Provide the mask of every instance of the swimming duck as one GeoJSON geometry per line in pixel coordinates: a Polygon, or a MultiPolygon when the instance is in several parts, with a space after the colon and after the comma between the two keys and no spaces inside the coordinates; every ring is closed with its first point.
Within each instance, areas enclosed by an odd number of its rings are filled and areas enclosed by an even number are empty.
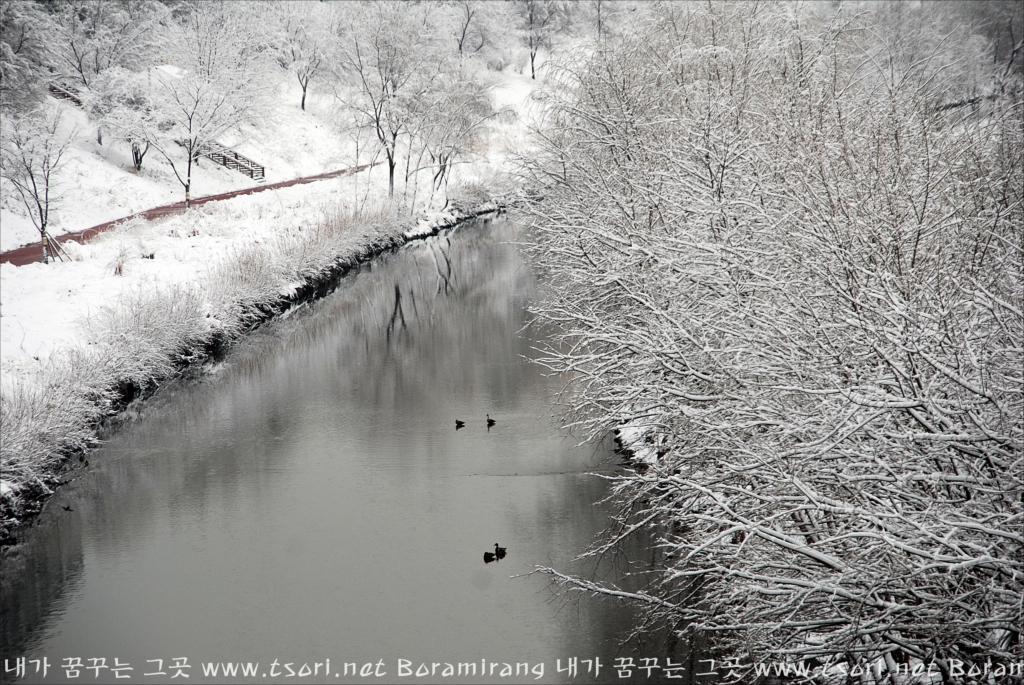
{"type": "Polygon", "coordinates": [[[496,421],[490,418],[488,413],[487,416],[487,427],[491,427],[495,425],[496,421]]]}
{"type": "Polygon", "coordinates": [[[498,543],[495,543],[495,551],[494,555],[497,559],[501,559],[505,557],[507,550],[503,547],[499,547],[498,543]]]}
{"type": "Polygon", "coordinates": [[[495,561],[495,554],[490,552],[485,552],[484,555],[484,559],[485,563],[490,563],[494,561],[495,561]]]}
{"type": "Polygon", "coordinates": [[[465,422],[460,420],[456,420],[455,422],[456,426],[456,430],[463,428],[465,426],[465,422]]]}

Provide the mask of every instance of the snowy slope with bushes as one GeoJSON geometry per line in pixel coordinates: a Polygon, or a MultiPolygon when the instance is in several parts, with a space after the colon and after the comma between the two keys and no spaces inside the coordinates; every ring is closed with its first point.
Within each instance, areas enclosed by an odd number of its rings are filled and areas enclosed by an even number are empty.
{"type": "MultiPolygon", "coordinates": [[[[526,208],[534,220],[534,255],[555,281],[534,313],[558,328],[541,362],[571,379],[564,391],[570,425],[597,441],[614,430],[632,471],[613,478],[619,512],[594,556],[624,547],[636,534],[655,539],[651,560],[659,567],[638,595],[650,624],[676,625],[682,640],[704,641],[743,662],[735,681],[752,682],[758,666],[808,667],[808,682],[903,682],[911,670],[984,673],[1022,661],[1024,486],[1024,129],[1024,69],[980,36],[955,3],[664,3],[634,35],[587,56],[560,73],[541,152],[528,164],[542,200],[526,208]]],[[[620,589],[546,570],[565,588],[622,597],[620,589]]],[[[1002,6],[1004,23],[1020,16],[1020,3],[1002,6]]]]}
{"type": "MultiPolygon", "coordinates": [[[[51,235],[71,233],[157,206],[180,202],[184,199],[183,190],[166,161],[152,151],[145,156],[141,172],[134,169],[129,145],[113,136],[105,135],[102,146],[97,143],[96,126],[82,110],[68,102],[54,103],[64,111],[64,125],[76,134],[56,188],[61,200],[52,208],[51,235]]],[[[337,134],[333,121],[336,104],[327,95],[309,98],[306,111],[299,110],[300,88],[289,80],[279,86],[279,101],[270,117],[258,125],[246,122],[220,142],[266,167],[266,184],[355,166],[355,146],[337,134]]],[[[39,241],[39,234],[6,179],[0,179],[0,251],[39,241]]],[[[243,174],[220,166],[205,158],[200,158],[191,193],[197,197],[262,185],[243,174]]]]}

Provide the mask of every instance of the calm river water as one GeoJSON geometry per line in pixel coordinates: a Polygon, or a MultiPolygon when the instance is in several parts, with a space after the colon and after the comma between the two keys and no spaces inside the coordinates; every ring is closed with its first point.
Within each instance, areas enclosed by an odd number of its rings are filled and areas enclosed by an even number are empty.
{"type": "MultiPolygon", "coordinates": [[[[252,335],[198,381],[178,382],[147,402],[140,420],[131,421],[92,455],[85,475],[59,491],[17,547],[7,549],[3,562],[3,656],[12,669],[16,658],[49,659],[47,678],[28,660],[24,682],[126,682],[116,674],[147,682],[654,682],[659,669],[619,678],[617,657],[665,659],[665,644],[620,646],[635,619],[629,607],[607,599],[564,599],[554,595],[545,576],[527,576],[536,564],[591,574],[572,560],[607,524],[606,483],[587,472],[614,473],[616,459],[607,449],[575,448],[550,416],[560,382],[529,361],[539,332],[519,332],[526,322],[525,303],[536,294],[535,277],[513,245],[515,225],[501,219],[464,224],[452,233],[404,248],[345,278],[336,293],[252,335]],[[213,677],[209,664],[254,664],[251,677],[213,677]],[[482,556],[498,542],[509,551],[498,563],[485,564],[482,556]],[[68,659],[81,659],[78,680],[68,679],[68,659]],[[594,657],[601,660],[600,674],[587,673],[594,657]],[[422,663],[432,675],[415,676],[422,663]]],[[[615,581],[618,571],[610,566],[597,575],[615,581]]]]}

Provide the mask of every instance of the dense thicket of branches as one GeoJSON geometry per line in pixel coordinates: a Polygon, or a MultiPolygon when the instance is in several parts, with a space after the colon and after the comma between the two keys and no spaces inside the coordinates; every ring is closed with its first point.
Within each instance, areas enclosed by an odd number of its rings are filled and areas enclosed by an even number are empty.
{"type": "Polygon", "coordinates": [[[645,594],[651,618],[710,635],[712,644],[745,660],[808,659],[891,672],[919,660],[948,670],[954,659],[976,664],[1020,661],[1024,567],[1024,261],[1024,132],[1020,83],[991,60],[985,43],[935,5],[869,6],[854,12],[821,3],[804,6],[680,3],[663,5],[636,35],[565,66],[542,137],[544,157],[527,167],[544,200],[535,207],[536,253],[553,277],[549,297],[537,312],[564,332],[544,363],[574,378],[565,395],[570,425],[596,439],[627,423],[646,462],[614,485],[624,508],[604,550],[639,530],[653,534],[662,552],[663,573],[645,594]]]}

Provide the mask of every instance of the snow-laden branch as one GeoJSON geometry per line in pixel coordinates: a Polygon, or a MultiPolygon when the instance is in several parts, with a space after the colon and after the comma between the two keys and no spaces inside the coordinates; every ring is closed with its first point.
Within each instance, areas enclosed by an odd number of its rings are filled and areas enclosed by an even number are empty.
{"type": "Polygon", "coordinates": [[[532,207],[535,254],[551,277],[547,299],[534,309],[560,332],[541,362],[573,379],[562,394],[568,426],[598,440],[617,426],[637,472],[611,481],[622,508],[599,553],[637,536],[656,541],[662,575],[636,599],[655,614],[671,610],[726,650],[759,645],[758,659],[780,654],[901,663],[909,659],[1020,659],[1024,571],[1020,530],[1024,489],[1024,242],[1024,191],[1018,182],[1024,166],[1019,90],[972,115],[934,108],[966,79],[953,35],[968,40],[955,23],[946,32],[912,34],[926,46],[911,58],[882,20],[883,6],[837,22],[818,7],[793,20],[781,6],[683,4],[662,7],[645,33],[601,49],[560,71],[539,145],[544,155],[526,169],[545,200],[532,207]]]}

